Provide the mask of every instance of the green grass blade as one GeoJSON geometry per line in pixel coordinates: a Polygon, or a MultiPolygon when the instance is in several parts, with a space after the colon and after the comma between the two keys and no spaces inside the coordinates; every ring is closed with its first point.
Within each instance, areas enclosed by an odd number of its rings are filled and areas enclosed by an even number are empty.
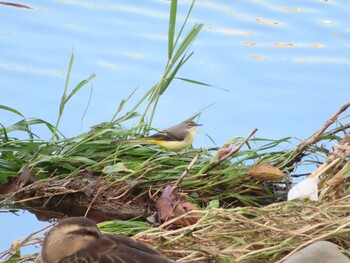
{"type": "MultiPolygon", "coordinates": [[[[70,79],[70,76],[74,60],[74,54],[72,54],[71,57],[67,73],[66,81],[65,82],[64,91],[61,99],[59,111],[59,119],[61,115],[62,115],[66,101],[67,97],[67,92],[70,79]]],[[[58,126],[57,124],[56,127],[58,126]]]]}
{"type": "Polygon", "coordinates": [[[170,14],[169,22],[168,37],[168,60],[170,60],[172,56],[174,49],[174,39],[176,22],[177,8],[177,0],[173,0],[171,1],[170,14]]]}
{"type": "Polygon", "coordinates": [[[5,131],[7,133],[15,131],[24,131],[30,133],[32,136],[33,134],[31,131],[30,126],[39,124],[43,124],[53,133],[54,133],[56,129],[55,128],[53,125],[41,119],[34,118],[36,119],[28,119],[30,120],[25,119],[21,120],[10,126],[2,129],[1,131],[0,129],[0,135],[3,135],[5,131]]]}
{"type": "Polygon", "coordinates": [[[173,55],[172,61],[175,63],[185,52],[194,41],[203,26],[203,24],[195,24],[185,38],[179,47],[176,51],[174,57],[173,55]]]}
{"type": "Polygon", "coordinates": [[[51,138],[51,142],[55,137],[56,139],[56,130],[57,130],[63,113],[66,101],[67,96],[67,92],[70,78],[71,71],[74,60],[74,54],[71,54],[71,56],[67,74],[64,89],[64,91],[61,98],[59,109],[59,114],[56,122],[55,129],[54,133],[51,138]]]}
{"type": "Polygon", "coordinates": [[[200,85],[214,88],[229,92],[231,90],[227,89],[221,88],[213,86],[213,85],[198,81],[185,78],[177,77],[174,78],[187,82],[188,82],[192,84],[200,85]]]}
{"type": "Polygon", "coordinates": [[[195,0],[193,0],[189,10],[186,16],[184,23],[182,25],[177,37],[175,42],[174,47],[175,48],[186,25],[189,17],[192,11],[193,7],[195,3],[195,0]]]}
{"type": "Polygon", "coordinates": [[[72,91],[67,97],[65,101],[66,104],[72,96],[76,94],[79,90],[92,80],[92,79],[96,77],[96,74],[94,73],[92,74],[86,79],[80,82],[72,91]]]}
{"type": "Polygon", "coordinates": [[[114,121],[117,115],[121,112],[125,105],[134,94],[136,92],[137,88],[135,88],[127,98],[122,100],[120,103],[118,108],[111,121],[114,121]]]}
{"type": "Polygon", "coordinates": [[[8,111],[9,111],[18,115],[24,118],[25,118],[24,115],[23,115],[18,111],[15,109],[4,105],[0,105],[0,109],[2,109],[8,111]]]}
{"type": "Polygon", "coordinates": [[[57,120],[56,123],[54,132],[51,138],[51,142],[54,138],[57,138],[57,132],[60,121],[64,111],[65,105],[72,97],[74,95],[83,87],[89,82],[96,76],[96,74],[92,74],[86,79],[82,81],[73,89],[71,93],[67,96],[67,94],[70,78],[71,73],[74,60],[74,54],[72,54],[71,57],[68,69],[65,85],[63,94],[61,100],[59,110],[59,115],[57,120]]]}

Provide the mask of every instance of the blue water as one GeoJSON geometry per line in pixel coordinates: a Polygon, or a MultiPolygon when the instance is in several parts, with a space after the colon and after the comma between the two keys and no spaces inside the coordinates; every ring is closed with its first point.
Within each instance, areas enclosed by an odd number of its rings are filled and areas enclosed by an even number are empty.
{"type": "MultiPolygon", "coordinates": [[[[0,235],[0,257],[2,251],[9,248],[15,240],[22,241],[34,232],[39,230],[47,226],[51,223],[40,221],[38,220],[35,215],[23,210],[20,210],[14,213],[10,212],[5,209],[0,209],[1,234],[0,235]]],[[[21,248],[21,255],[31,254],[40,250],[40,245],[34,246],[25,246],[21,248]]],[[[42,232],[32,237],[42,236],[44,234],[42,232]]]]}
{"type": "MultiPolygon", "coordinates": [[[[219,145],[234,136],[245,136],[255,127],[259,128],[257,137],[276,139],[289,136],[305,139],[318,130],[331,114],[350,99],[348,85],[350,78],[350,1],[295,0],[283,1],[254,0],[222,1],[197,1],[190,19],[189,27],[196,23],[203,23],[204,27],[191,49],[195,54],[179,73],[180,77],[198,80],[229,91],[195,85],[175,80],[161,99],[153,125],[158,128],[166,128],[187,118],[213,103],[214,105],[203,111],[199,121],[204,124],[194,143],[194,147],[210,147],[214,144],[208,139],[207,134],[219,145]]],[[[43,1],[20,1],[34,9],[27,9],[0,5],[0,104],[15,108],[27,117],[37,117],[55,124],[71,52],[76,56],[70,82],[70,89],[93,73],[98,74],[96,78],[69,102],[65,110],[60,129],[67,136],[73,136],[88,130],[90,126],[109,120],[118,107],[121,99],[126,98],[134,89],[139,88],[124,112],[128,111],[141,96],[160,79],[166,62],[167,52],[167,36],[169,1],[154,0],[132,1],[81,1],[77,0],[43,1]],[[86,116],[82,119],[92,89],[93,95],[86,116]]],[[[22,237],[26,235],[22,229],[12,228],[14,235],[0,242],[0,251],[8,247],[15,237],[22,237]]],[[[0,109],[0,124],[10,125],[20,118],[0,109]]],[[[179,1],[179,22],[184,20],[190,1],[179,1]]],[[[50,134],[41,126],[33,130],[42,138],[49,138],[50,134]]],[[[1,225],[18,225],[11,218],[0,215],[1,225]]],[[[37,228],[34,220],[28,220],[34,232],[37,228]]]]}

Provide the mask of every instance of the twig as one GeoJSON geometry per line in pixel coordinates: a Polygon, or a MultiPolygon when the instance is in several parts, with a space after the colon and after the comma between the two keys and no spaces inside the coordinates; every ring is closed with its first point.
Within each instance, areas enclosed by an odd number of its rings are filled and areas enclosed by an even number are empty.
{"type": "Polygon", "coordinates": [[[52,197],[62,195],[62,196],[73,193],[77,193],[82,191],[81,189],[77,190],[68,190],[64,188],[65,189],[60,192],[54,193],[43,194],[45,195],[39,196],[34,196],[29,198],[23,199],[14,202],[17,204],[23,203],[36,200],[48,198],[46,197],[52,197]]]}
{"type": "Polygon", "coordinates": [[[291,177],[294,178],[303,177],[308,176],[311,174],[309,173],[303,173],[299,174],[291,174],[291,177]]]}
{"type": "MultiPolygon", "coordinates": [[[[318,131],[307,140],[301,142],[295,149],[292,154],[290,159],[283,162],[282,167],[278,168],[282,169],[286,167],[290,169],[288,170],[292,170],[294,166],[294,164],[299,162],[305,155],[303,152],[311,145],[317,143],[320,137],[323,133],[326,135],[331,135],[335,134],[330,132],[324,133],[326,129],[334,123],[337,119],[340,114],[347,110],[350,106],[350,102],[345,103],[340,109],[331,116],[321,128],[319,131],[318,131]]],[[[341,130],[345,129],[349,126],[348,125],[344,125],[341,130]]]]}
{"type": "Polygon", "coordinates": [[[207,170],[214,169],[212,168],[216,167],[229,158],[234,154],[239,151],[244,144],[253,136],[258,129],[256,128],[254,128],[252,132],[235,148],[232,148],[229,153],[226,154],[221,157],[217,160],[211,164],[210,165],[207,170]]]}
{"type": "Polygon", "coordinates": [[[326,135],[327,137],[327,135],[331,136],[335,135],[340,132],[343,131],[344,131],[349,128],[350,128],[350,123],[342,125],[341,126],[334,129],[325,133],[324,135],[326,135]]]}
{"type": "Polygon", "coordinates": [[[335,122],[340,114],[347,110],[350,106],[350,102],[345,103],[340,109],[331,116],[321,128],[319,131],[318,131],[307,140],[301,142],[297,147],[294,152],[295,152],[295,156],[285,164],[282,166],[287,167],[292,167],[294,163],[299,162],[304,155],[303,154],[306,148],[313,144],[317,143],[317,140],[318,142],[320,136],[324,133],[327,128],[335,122]]]}
{"type": "Polygon", "coordinates": [[[109,197],[108,200],[115,200],[119,199],[123,197],[128,193],[130,189],[125,190],[122,194],[121,194],[117,196],[113,197],[109,197]]]}
{"type": "Polygon", "coordinates": [[[301,142],[297,148],[298,153],[299,152],[301,152],[306,148],[311,145],[316,143],[319,138],[329,126],[333,124],[336,120],[338,116],[342,113],[347,110],[348,107],[350,107],[350,102],[345,103],[340,109],[331,116],[321,128],[321,129],[312,136],[308,140],[301,142]]]}
{"type": "MultiPolygon", "coordinates": [[[[347,155],[348,155],[346,151],[349,146],[350,142],[350,135],[346,134],[344,138],[338,145],[334,145],[332,155],[329,156],[324,163],[313,172],[309,177],[310,178],[317,176],[327,171],[337,165],[345,159],[347,155]]],[[[326,176],[323,180],[326,184],[323,189],[319,197],[323,199],[326,195],[330,195],[329,190],[334,190],[336,189],[335,185],[339,184],[340,182],[344,180],[344,172],[347,166],[347,163],[341,169],[338,167],[329,173],[332,177],[326,176]],[[336,184],[333,182],[337,182],[336,184]]]]}
{"type": "Polygon", "coordinates": [[[198,154],[200,153],[196,153],[196,154],[188,166],[181,175],[176,182],[174,186],[177,187],[178,187],[181,182],[183,179],[188,173],[194,164],[198,159],[200,155],[198,154]]]}
{"type": "Polygon", "coordinates": [[[342,160],[341,158],[337,158],[335,159],[328,159],[320,166],[313,172],[307,177],[312,178],[313,178],[321,175],[327,171],[331,168],[333,167],[342,160]]]}
{"type": "Polygon", "coordinates": [[[93,203],[94,203],[101,191],[105,190],[107,188],[104,186],[99,189],[98,190],[92,201],[90,203],[84,215],[84,217],[87,217],[87,215],[89,212],[91,208],[93,203]]]}

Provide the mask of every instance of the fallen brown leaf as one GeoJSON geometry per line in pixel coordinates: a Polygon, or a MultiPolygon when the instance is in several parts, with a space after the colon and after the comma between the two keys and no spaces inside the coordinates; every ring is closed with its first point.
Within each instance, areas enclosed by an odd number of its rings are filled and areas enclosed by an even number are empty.
{"type": "Polygon", "coordinates": [[[281,180],[284,176],[283,172],[279,169],[275,167],[270,164],[266,163],[262,163],[255,166],[248,171],[247,174],[258,180],[268,180],[277,181],[281,180]]]}
{"type": "MultiPolygon", "coordinates": [[[[185,214],[193,210],[198,210],[194,204],[189,201],[183,198],[187,195],[183,193],[178,193],[175,186],[166,186],[166,187],[160,197],[157,201],[155,207],[156,205],[158,215],[157,217],[159,223],[163,223],[171,219],[176,218],[185,214]]],[[[188,226],[196,223],[199,220],[196,214],[193,218],[189,217],[183,218],[175,221],[171,226],[175,227],[178,226],[188,226]]]]}

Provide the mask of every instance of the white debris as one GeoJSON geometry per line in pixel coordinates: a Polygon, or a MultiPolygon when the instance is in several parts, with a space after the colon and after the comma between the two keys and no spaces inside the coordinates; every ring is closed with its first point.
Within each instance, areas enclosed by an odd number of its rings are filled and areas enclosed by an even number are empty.
{"type": "Polygon", "coordinates": [[[316,176],[312,178],[307,178],[296,185],[288,192],[288,202],[289,200],[298,199],[303,199],[307,198],[312,201],[317,201],[318,199],[318,184],[317,186],[318,180],[318,176],[316,176]]]}

